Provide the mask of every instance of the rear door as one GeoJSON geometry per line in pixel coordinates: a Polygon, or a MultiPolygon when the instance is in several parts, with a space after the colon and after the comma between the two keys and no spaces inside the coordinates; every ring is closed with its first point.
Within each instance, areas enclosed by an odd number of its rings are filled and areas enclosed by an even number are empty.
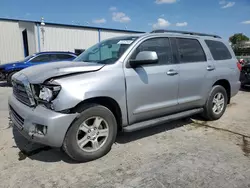
{"type": "Polygon", "coordinates": [[[208,47],[209,48],[216,68],[214,72],[216,73],[217,80],[225,80],[229,81],[231,89],[231,96],[235,95],[238,91],[240,83],[239,80],[240,72],[237,66],[238,61],[235,56],[233,51],[229,44],[218,39],[216,40],[210,40],[209,39],[205,40],[205,42],[208,47]]]}
{"type": "Polygon", "coordinates": [[[176,47],[178,52],[179,64],[179,70],[180,78],[179,85],[178,100],[179,106],[181,110],[189,109],[197,107],[204,105],[206,97],[207,89],[212,81],[213,76],[212,76],[211,72],[214,71],[214,65],[209,57],[209,53],[205,47],[204,41],[198,39],[192,38],[176,38],[176,47]]]}

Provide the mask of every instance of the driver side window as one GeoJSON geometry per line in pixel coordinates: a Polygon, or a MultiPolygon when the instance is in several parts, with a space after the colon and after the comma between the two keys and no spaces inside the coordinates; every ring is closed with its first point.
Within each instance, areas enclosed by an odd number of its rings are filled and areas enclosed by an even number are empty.
{"type": "Polygon", "coordinates": [[[157,53],[158,57],[158,65],[167,64],[171,64],[172,62],[172,50],[170,44],[169,38],[151,38],[153,39],[149,39],[141,43],[133,53],[130,59],[135,59],[139,52],[146,51],[153,51],[157,53]]]}

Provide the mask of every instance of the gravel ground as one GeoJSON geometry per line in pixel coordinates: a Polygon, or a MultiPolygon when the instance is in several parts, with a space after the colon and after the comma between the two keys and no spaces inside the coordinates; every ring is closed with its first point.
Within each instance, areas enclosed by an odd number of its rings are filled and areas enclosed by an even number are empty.
{"type": "Polygon", "coordinates": [[[194,119],[187,119],[174,122],[153,128],[127,134],[120,134],[112,149],[107,155],[100,159],[91,162],[79,164],[73,162],[64,154],[60,150],[30,143],[21,137],[17,131],[12,129],[9,121],[7,107],[7,99],[12,90],[0,82],[0,187],[23,187],[27,188],[42,187],[73,187],[90,188],[95,187],[99,188],[112,187],[126,188],[139,187],[147,188],[184,187],[210,187],[218,188],[223,187],[227,188],[236,187],[245,188],[250,187],[250,125],[249,121],[250,113],[250,91],[240,91],[238,95],[232,99],[232,103],[229,105],[225,114],[220,120],[213,122],[206,122],[194,119]]]}

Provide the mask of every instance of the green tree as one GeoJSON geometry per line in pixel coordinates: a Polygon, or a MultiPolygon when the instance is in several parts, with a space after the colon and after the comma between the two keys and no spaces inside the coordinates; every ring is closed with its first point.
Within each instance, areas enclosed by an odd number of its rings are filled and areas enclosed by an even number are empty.
{"type": "Polygon", "coordinates": [[[244,41],[248,41],[250,39],[248,37],[241,33],[237,33],[235,34],[229,38],[230,42],[234,45],[235,45],[239,43],[244,41]]]}
{"type": "Polygon", "coordinates": [[[237,33],[235,34],[229,38],[229,41],[233,44],[231,45],[236,55],[236,56],[249,55],[250,53],[250,48],[246,48],[242,47],[245,45],[242,46],[241,42],[248,41],[249,41],[249,38],[243,34],[241,33],[237,33]]]}

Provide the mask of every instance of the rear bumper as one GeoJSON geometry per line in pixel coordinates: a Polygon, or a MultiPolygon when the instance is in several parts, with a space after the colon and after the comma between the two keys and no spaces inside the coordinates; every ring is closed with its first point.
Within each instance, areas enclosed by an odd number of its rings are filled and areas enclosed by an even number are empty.
{"type": "Polygon", "coordinates": [[[31,108],[19,102],[12,94],[9,98],[9,106],[10,116],[13,123],[18,129],[21,134],[28,139],[34,142],[40,143],[46,145],[54,147],[61,147],[66,133],[69,127],[75,118],[76,118],[77,114],[64,114],[55,112],[44,107],[39,105],[35,108],[31,108]],[[40,129],[37,127],[43,127],[46,131],[42,134],[36,130],[40,129]]]}
{"type": "Polygon", "coordinates": [[[239,91],[241,84],[241,83],[242,82],[238,81],[235,83],[231,84],[231,97],[234,97],[239,91]]]}

